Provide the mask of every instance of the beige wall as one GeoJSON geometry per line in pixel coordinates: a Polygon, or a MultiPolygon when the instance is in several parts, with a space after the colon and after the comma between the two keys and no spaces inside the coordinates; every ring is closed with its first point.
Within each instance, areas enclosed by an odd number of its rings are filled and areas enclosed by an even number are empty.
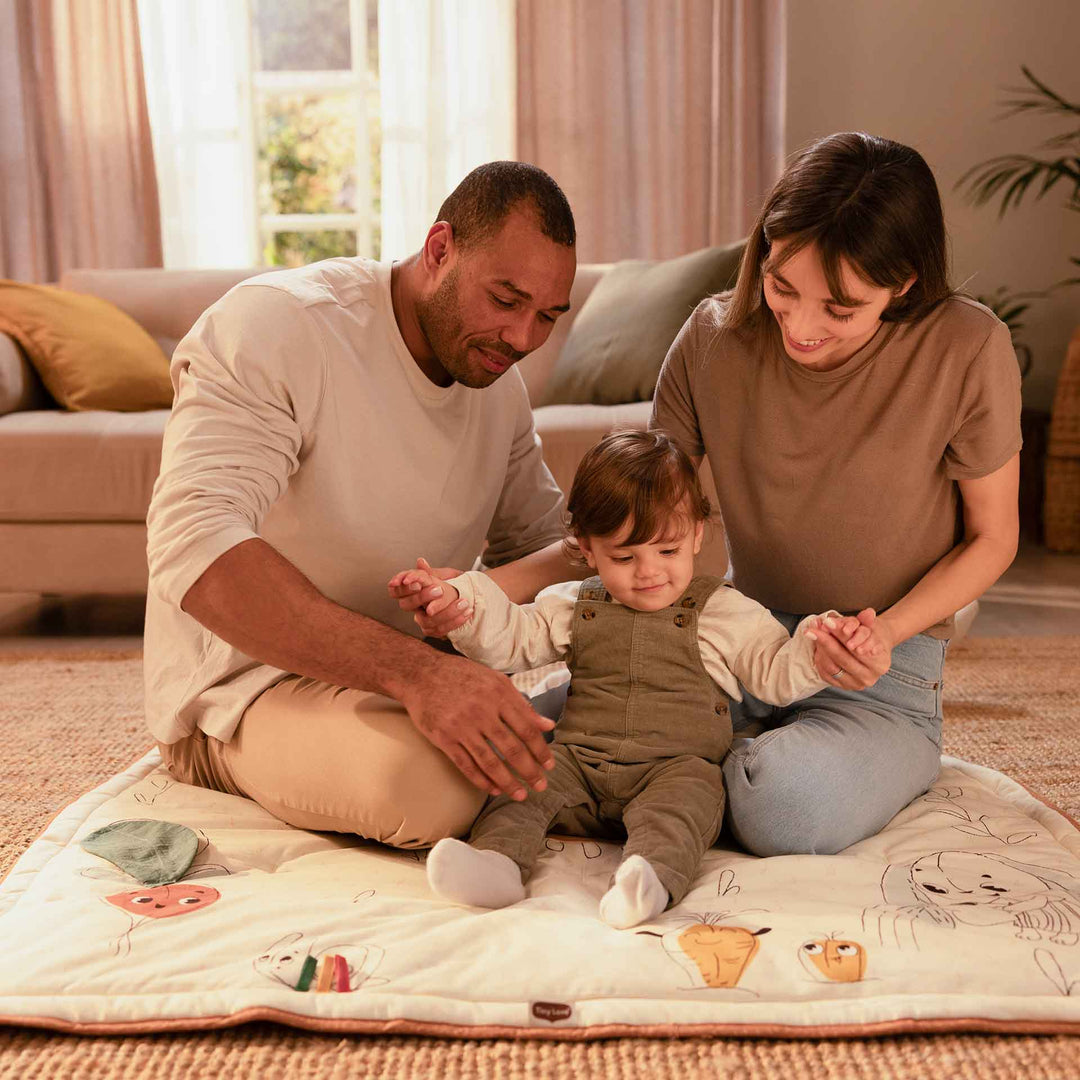
{"type": "MultiPolygon", "coordinates": [[[[787,148],[790,152],[832,131],[862,129],[916,146],[932,167],[941,190],[951,243],[954,284],[968,280],[967,291],[986,294],[1002,284],[1014,290],[1041,288],[1076,272],[1067,257],[1080,254],[1080,214],[1063,209],[1064,194],[1021,206],[999,221],[995,207],[972,208],[952,186],[970,166],[998,153],[1033,151],[1040,137],[1063,128],[1028,116],[999,120],[1002,88],[1022,83],[1021,63],[1069,100],[1080,100],[1080,1],[1065,0],[788,0],[787,148]]],[[[1080,321],[1080,287],[1060,291],[1031,308],[1020,336],[1034,350],[1034,366],[1024,385],[1025,404],[1048,409],[1068,338],[1080,321]]]]}

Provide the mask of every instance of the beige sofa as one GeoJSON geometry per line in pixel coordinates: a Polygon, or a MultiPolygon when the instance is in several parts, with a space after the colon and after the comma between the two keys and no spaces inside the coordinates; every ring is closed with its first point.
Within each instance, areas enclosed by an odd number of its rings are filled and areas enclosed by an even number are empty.
{"type": "MultiPolygon", "coordinates": [[[[140,594],[147,588],[145,516],[158,470],[167,409],[139,413],[62,411],[55,406],[21,352],[7,336],[0,333],[0,592],[55,594],[140,594]]],[[[168,356],[204,309],[255,270],[213,271],[130,270],[68,272],[58,284],[63,288],[104,298],[121,308],[150,332],[168,356]]],[[[650,414],[650,402],[620,405],[545,405],[534,412],[546,459],[559,484],[566,491],[582,452],[615,427],[644,427],[650,414]]],[[[547,344],[519,364],[533,402],[539,401],[574,318],[591,290],[611,265],[579,266],[568,314],[559,320],[547,344]]],[[[722,535],[716,527],[703,553],[702,570],[722,574],[727,563],[722,535]]]]}

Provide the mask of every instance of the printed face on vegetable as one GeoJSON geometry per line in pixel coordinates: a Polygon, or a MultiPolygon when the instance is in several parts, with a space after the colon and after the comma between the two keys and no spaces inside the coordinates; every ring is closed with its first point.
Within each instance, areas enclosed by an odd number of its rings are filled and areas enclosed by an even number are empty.
{"type": "Polygon", "coordinates": [[[695,963],[705,984],[715,988],[730,988],[736,986],[748,965],[759,948],[758,938],[750,931],[739,927],[709,925],[702,923],[687,928],[678,937],[679,948],[695,963]]]}
{"type": "Polygon", "coordinates": [[[813,973],[819,973],[829,980],[839,982],[851,982],[860,981],[864,976],[866,965],[866,952],[858,942],[830,938],[805,942],[800,951],[800,963],[813,973]]]}
{"type": "Polygon", "coordinates": [[[186,914],[208,906],[221,897],[217,889],[208,886],[173,884],[147,888],[111,895],[105,898],[109,903],[134,915],[157,919],[186,914]]]}

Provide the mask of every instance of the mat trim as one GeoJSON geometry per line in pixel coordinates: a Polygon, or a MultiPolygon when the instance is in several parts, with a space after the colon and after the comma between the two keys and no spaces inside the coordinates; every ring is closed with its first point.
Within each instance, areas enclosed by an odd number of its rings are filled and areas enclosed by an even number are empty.
{"type": "Polygon", "coordinates": [[[856,1038],[909,1034],[953,1034],[1080,1035],[1080,1022],[1054,1022],[997,1020],[981,1017],[959,1017],[921,1020],[903,1019],[855,1024],[812,1025],[754,1024],[679,1024],[655,1025],[607,1024],[573,1028],[543,1029],[509,1025],[460,1025],[402,1018],[390,1020],[343,1020],[309,1017],[269,1007],[257,1007],[224,1016],[139,1021],[78,1023],[55,1018],[0,1015],[0,1024],[49,1030],[76,1035],[121,1035],[220,1030],[258,1021],[270,1021],[297,1029],[328,1033],[384,1035],[419,1035],[445,1038],[539,1040],[577,1042],[608,1038],[754,1037],[796,1039],[819,1038],[856,1038]]]}

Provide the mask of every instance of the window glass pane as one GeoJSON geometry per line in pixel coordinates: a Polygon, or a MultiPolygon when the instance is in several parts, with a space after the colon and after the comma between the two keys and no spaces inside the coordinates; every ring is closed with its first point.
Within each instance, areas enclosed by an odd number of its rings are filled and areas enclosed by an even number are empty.
{"type": "Polygon", "coordinates": [[[303,93],[262,95],[256,110],[259,151],[259,213],[270,214],[367,212],[367,207],[357,207],[357,140],[356,97],[346,92],[327,94],[303,93]]]}
{"type": "Polygon", "coordinates": [[[304,71],[347,70],[351,68],[351,50],[349,0],[253,0],[255,70],[274,71],[304,71]]]}
{"type": "Polygon", "coordinates": [[[357,255],[356,233],[351,231],[334,231],[327,230],[312,232],[278,232],[271,235],[263,250],[264,264],[270,266],[296,267],[327,258],[357,255]]]}

